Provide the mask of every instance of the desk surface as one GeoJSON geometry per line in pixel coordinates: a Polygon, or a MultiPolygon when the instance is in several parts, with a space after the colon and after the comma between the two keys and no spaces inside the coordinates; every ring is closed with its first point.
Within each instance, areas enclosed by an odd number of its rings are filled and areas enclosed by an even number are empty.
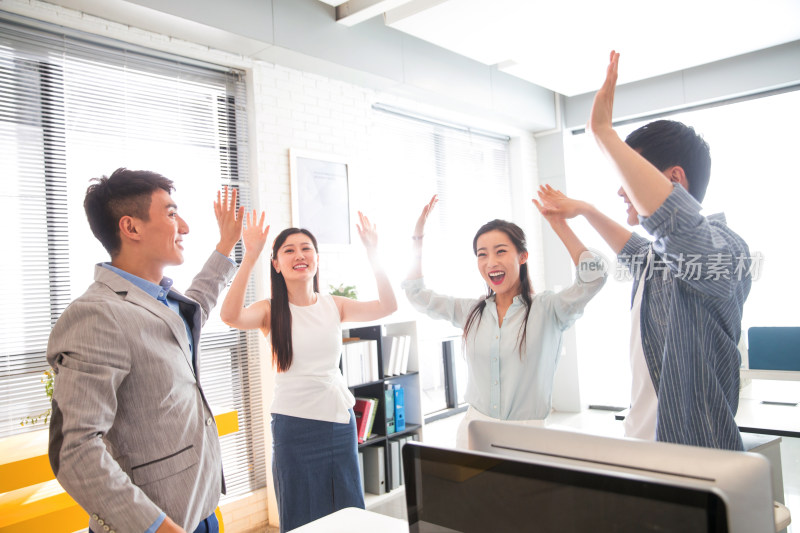
{"type": "Polygon", "coordinates": [[[735,419],[741,431],[745,432],[788,437],[800,438],[800,405],[777,404],[763,403],[769,400],[761,400],[749,398],[740,398],[739,408],[735,419]]]}
{"type": "MultiPolygon", "coordinates": [[[[779,382],[753,383],[741,389],[738,411],[735,419],[737,424],[742,432],[789,437],[800,438],[800,382],[785,383],[780,386],[779,382]]],[[[628,410],[614,414],[617,420],[624,420],[628,410]]]]}
{"type": "Polygon", "coordinates": [[[384,533],[407,533],[409,529],[407,521],[353,507],[343,509],[293,530],[289,533],[373,533],[377,532],[384,533]]]}
{"type": "Polygon", "coordinates": [[[739,405],[736,417],[737,426],[744,432],[800,438],[800,383],[796,381],[789,382],[753,380],[741,389],[739,405]]]}

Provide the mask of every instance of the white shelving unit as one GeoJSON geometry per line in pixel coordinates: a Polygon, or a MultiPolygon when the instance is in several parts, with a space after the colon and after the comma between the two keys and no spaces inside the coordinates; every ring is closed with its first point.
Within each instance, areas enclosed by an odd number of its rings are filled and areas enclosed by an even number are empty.
{"type": "MultiPolygon", "coordinates": [[[[380,380],[350,387],[355,397],[374,397],[380,400],[372,431],[372,436],[359,446],[360,450],[366,447],[375,446],[382,448],[385,468],[384,478],[388,487],[391,474],[391,465],[388,447],[390,439],[408,435],[416,435],[418,440],[422,440],[424,421],[421,400],[421,387],[419,371],[419,347],[416,320],[374,323],[354,326],[342,331],[345,338],[357,337],[374,339],[380,336],[390,336],[407,335],[411,340],[407,374],[388,376],[384,375],[383,358],[379,356],[380,380]],[[383,392],[386,384],[399,384],[403,386],[404,394],[404,408],[406,429],[387,435],[387,430],[383,392]]],[[[380,495],[365,492],[365,501],[367,509],[377,506],[389,498],[402,497],[403,485],[380,495]]]]}

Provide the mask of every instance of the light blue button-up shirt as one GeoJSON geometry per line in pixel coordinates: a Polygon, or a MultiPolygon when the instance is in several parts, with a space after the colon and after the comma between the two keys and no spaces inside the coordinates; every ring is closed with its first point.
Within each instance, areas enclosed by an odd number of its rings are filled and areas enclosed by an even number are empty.
{"type": "MultiPolygon", "coordinates": [[[[488,298],[480,320],[472,325],[465,347],[468,370],[468,380],[465,399],[474,408],[485,415],[504,420],[536,420],[545,418],[550,414],[553,380],[562,345],[562,333],[580,317],[586,304],[602,287],[608,275],[604,268],[604,274],[587,283],[577,277],[571,286],[559,292],[546,291],[534,295],[527,324],[523,324],[525,317],[525,304],[520,296],[515,296],[500,327],[494,295],[488,298]],[[526,341],[521,354],[519,347],[521,327],[527,328],[526,341]]],[[[423,279],[403,281],[402,287],[414,308],[433,318],[447,320],[457,327],[463,329],[470,312],[479,300],[440,295],[426,288],[423,279]]],[[[581,261],[588,264],[597,260],[588,258],[581,261]]]]}

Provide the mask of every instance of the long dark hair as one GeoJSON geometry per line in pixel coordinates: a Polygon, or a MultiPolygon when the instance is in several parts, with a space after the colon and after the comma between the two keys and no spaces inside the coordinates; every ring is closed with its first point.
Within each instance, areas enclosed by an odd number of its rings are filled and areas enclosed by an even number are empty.
{"type": "MultiPolygon", "coordinates": [[[[271,302],[270,325],[273,361],[279,372],[285,372],[291,367],[293,355],[292,340],[292,320],[289,305],[287,285],[282,274],[275,269],[274,263],[270,260],[271,302]]],[[[278,235],[273,244],[272,259],[276,259],[279,250],[289,236],[300,233],[309,237],[317,254],[318,248],[316,239],[308,230],[300,228],[287,228],[278,235]]],[[[313,291],[319,293],[319,274],[318,269],[313,278],[313,291]]]]}
{"type": "MultiPolygon", "coordinates": [[[[477,257],[477,241],[481,235],[494,230],[499,230],[507,235],[519,253],[527,252],[527,247],[525,233],[518,225],[504,220],[496,219],[483,225],[476,234],[473,240],[473,251],[477,257]]],[[[526,262],[520,265],[520,295],[526,305],[525,318],[521,325],[518,335],[518,347],[521,357],[526,341],[527,327],[527,321],[531,310],[533,289],[528,270],[528,263],[526,262]]],[[[469,332],[474,325],[479,324],[486,304],[486,299],[495,293],[487,283],[487,295],[479,300],[470,312],[466,321],[463,334],[463,340],[465,346],[469,332]]]]}

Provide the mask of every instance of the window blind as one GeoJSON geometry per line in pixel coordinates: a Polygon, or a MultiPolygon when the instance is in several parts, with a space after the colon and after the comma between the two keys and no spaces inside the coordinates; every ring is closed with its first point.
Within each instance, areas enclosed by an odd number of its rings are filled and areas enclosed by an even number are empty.
{"type": "MultiPolygon", "coordinates": [[[[437,291],[454,295],[477,297],[485,292],[485,287],[478,273],[472,248],[472,240],[479,227],[495,218],[511,220],[511,187],[509,167],[509,137],[448,123],[378,104],[373,105],[375,126],[371,151],[373,162],[370,183],[370,209],[386,222],[380,228],[383,242],[408,243],[421,209],[435,192],[440,202],[426,224],[424,273],[437,291]]],[[[402,246],[381,252],[395,255],[387,263],[400,266],[396,273],[403,280],[409,263],[408,248],[402,246]]]]}
{"type": "MultiPolygon", "coordinates": [[[[222,185],[238,188],[242,205],[250,205],[245,86],[242,72],[168,56],[150,54],[120,42],[98,42],[94,37],[56,28],[32,27],[0,16],[0,174],[0,216],[6,260],[0,262],[0,432],[0,437],[45,428],[42,424],[21,426],[21,420],[45,412],[49,406],[41,380],[48,366],[44,356],[50,329],[70,301],[82,294],[93,280],[94,264],[109,258],[90,232],[82,204],[89,179],[109,174],[120,166],[157,171],[175,181],[178,209],[189,224],[184,265],[167,272],[179,290],[187,287],[217,243],[218,233],[211,202],[222,185]]],[[[231,330],[213,313],[203,331],[201,346],[201,382],[214,411],[238,410],[240,432],[220,438],[229,498],[265,486],[265,463],[257,334],[231,330]]],[[[240,243],[233,254],[238,262],[243,253],[240,243]]],[[[251,303],[255,296],[251,283],[246,297],[251,303]]]]}
{"type": "MultiPolygon", "coordinates": [[[[476,258],[472,250],[472,240],[479,227],[495,218],[510,220],[512,207],[509,162],[509,138],[393,108],[375,104],[373,116],[375,125],[371,151],[372,159],[370,211],[378,214],[381,243],[407,243],[407,245],[381,247],[393,279],[404,279],[407,273],[412,231],[423,207],[435,192],[440,202],[428,219],[425,230],[423,258],[423,269],[427,286],[440,293],[456,296],[476,298],[486,293],[485,284],[477,270],[476,258]]],[[[448,367],[437,354],[442,354],[442,339],[450,337],[458,338],[460,332],[445,321],[437,321],[415,313],[415,318],[428,334],[419,347],[431,356],[420,358],[423,413],[427,415],[448,408],[445,381],[458,382],[457,388],[463,395],[466,385],[462,356],[455,356],[456,364],[448,367]]]]}

